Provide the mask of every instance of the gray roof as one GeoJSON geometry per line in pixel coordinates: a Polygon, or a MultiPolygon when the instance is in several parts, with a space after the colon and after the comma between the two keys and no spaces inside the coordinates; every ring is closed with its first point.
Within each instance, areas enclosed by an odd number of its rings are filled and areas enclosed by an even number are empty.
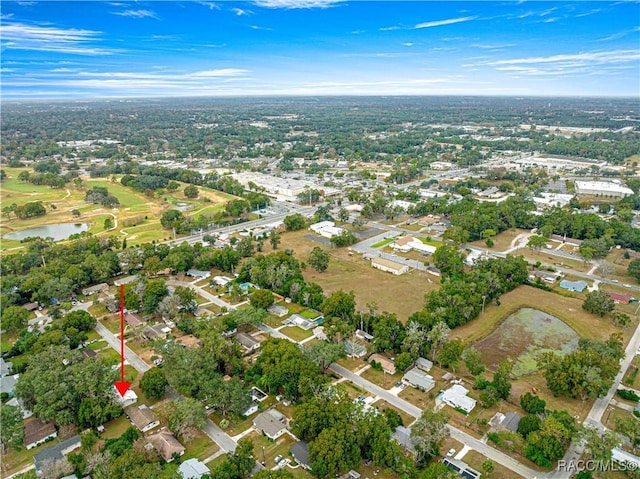
{"type": "Polygon", "coordinates": [[[402,380],[406,381],[413,386],[423,390],[428,391],[432,389],[435,385],[435,381],[432,376],[425,373],[421,370],[417,368],[413,368],[405,373],[402,380]]]}
{"type": "Polygon", "coordinates": [[[404,449],[415,454],[415,449],[413,441],[411,438],[411,429],[403,426],[398,426],[394,431],[391,436],[392,440],[393,439],[404,449]]]}
{"type": "Polygon", "coordinates": [[[5,376],[0,378],[0,393],[6,393],[12,395],[19,375],[16,375],[10,376],[5,376]]]}
{"type": "Polygon", "coordinates": [[[501,425],[505,428],[513,432],[517,432],[518,426],[521,419],[521,416],[516,413],[512,412],[506,413],[501,425]]]}
{"type": "Polygon", "coordinates": [[[302,465],[309,467],[309,463],[308,444],[306,441],[299,441],[291,446],[289,451],[294,457],[297,462],[302,465]]]}
{"type": "Polygon", "coordinates": [[[80,435],[76,435],[53,446],[44,449],[34,456],[35,468],[39,471],[44,461],[51,460],[56,461],[62,459],[67,454],[80,446],[80,435]]]}
{"type": "Polygon", "coordinates": [[[415,361],[416,366],[417,366],[421,369],[428,371],[433,367],[433,362],[427,359],[420,357],[415,361]]]}
{"type": "Polygon", "coordinates": [[[12,368],[12,364],[11,362],[7,362],[2,358],[0,358],[0,377],[8,376],[12,368]]]}
{"type": "Polygon", "coordinates": [[[211,472],[204,463],[195,458],[193,458],[183,462],[180,466],[178,470],[183,479],[198,479],[206,474],[210,474],[211,472]]]}
{"type": "Polygon", "coordinates": [[[253,348],[257,345],[259,345],[260,342],[251,336],[247,334],[243,333],[238,333],[235,337],[236,340],[245,348],[249,350],[253,348]]]}
{"type": "Polygon", "coordinates": [[[253,423],[256,428],[268,436],[275,436],[283,429],[287,429],[287,421],[286,416],[274,409],[270,409],[254,417],[253,423]]]}

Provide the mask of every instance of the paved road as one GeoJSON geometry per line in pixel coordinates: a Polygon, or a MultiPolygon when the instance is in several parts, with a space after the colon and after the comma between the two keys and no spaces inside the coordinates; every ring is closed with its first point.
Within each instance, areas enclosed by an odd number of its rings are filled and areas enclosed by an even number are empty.
{"type": "MultiPolygon", "coordinates": [[[[464,432],[449,425],[451,437],[468,446],[495,462],[500,464],[515,472],[525,478],[530,479],[535,477],[542,478],[543,476],[536,471],[525,466],[509,456],[499,451],[464,432]]],[[[421,416],[422,410],[410,403],[392,394],[388,391],[374,384],[358,375],[343,367],[334,363],[328,367],[329,369],[379,397],[410,415],[417,418],[421,416]]]]}
{"type": "Polygon", "coordinates": [[[236,305],[232,305],[220,299],[219,297],[208,292],[202,288],[188,282],[175,280],[169,280],[165,283],[170,286],[180,286],[190,288],[197,292],[201,296],[220,307],[223,307],[230,311],[234,309],[238,306],[236,305]]]}
{"type": "Polygon", "coordinates": [[[253,228],[284,220],[285,217],[295,213],[299,213],[303,215],[309,215],[314,213],[319,204],[315,206],[293,207],[296,205],[291,205],[294,211],[270,216],[256,220],[240,223],[235,225],[217,228],[205,232],[187,236],[164,242],[171,245],[179,245],[186,241],[190,244],[203,241],[203,235],[217,233],[231,233],[243,230],[249,228],[253,228]]]}
{"type": "MultiPolygon", "coordinates": [[[[152,368],[145,362],[125,344],[125,357],[126,361],[139,372],[143,373],[152,368]]],[[[103,325],[99,322],[97,322],[95,329],[106,342],[115,350],[120,354],[120,339],[114,335],[103,325]]]]}

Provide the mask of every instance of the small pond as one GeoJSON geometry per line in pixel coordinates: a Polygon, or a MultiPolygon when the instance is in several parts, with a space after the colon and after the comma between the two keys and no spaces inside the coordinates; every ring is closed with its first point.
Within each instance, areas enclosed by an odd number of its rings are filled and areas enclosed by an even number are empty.
{"type": "Polygon", "coordinates": [[[67,239],[71,235],[83,232],[88,230],[90,226],[89,223],[61,223],[57,224],[51,224],[28,228],[3,235],[1,238],[11,240],[21,240],[30,237],[38,237],[42,238],[51,237],[56,241],[67,239]]]}
{"type": "Polygon", "coordinates": [[[537,371],[535,356],[542,352],[553,351],[564,355],[577,349],[579,337],[575,331],[560,319],[537,309],[529,308],[521,308],[503,320],[491,334],[474,345],[481,353],[484,361],[488,368],[494,370],[501,361],[510,358],[515,361],[513,372],[514,376],[520,376],[537,371]]]}

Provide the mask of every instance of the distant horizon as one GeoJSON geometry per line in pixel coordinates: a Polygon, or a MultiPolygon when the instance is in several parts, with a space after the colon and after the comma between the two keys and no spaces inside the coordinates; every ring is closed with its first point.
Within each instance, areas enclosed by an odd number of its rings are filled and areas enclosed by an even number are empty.
{"type": "MultiPolygon", "coordinates": [[[[372,98],[376,99],[385,98],[500,98],[527,99],[558,99],[577,100],[584,99],[589,100],[606,99],[619,100],[640,100],[640,93],[638,96],[590,95],[573,96],[565,95],[534,95],[464,94],[377,94],[319,94],[313,95],[255,94],[253,95],[218,95],[196,96],[158,96],[136,97],[96,97],[70,98],[66,97],[56,98],[20,98],[0,99],[0,103],[17,103],[76,102],[80,103],[93,102],[106,102],[117,101],[121,102],[132,101],[149,101],[160,100],[164,101],[177,100],[242,99],[302,99],[321,98],[325,99],[332,98],[372,98]]],[[[421,1],[419,0],[406,0],[410,1],[421,1]]]]}
{"type": "Polygon", "coordinates": [[[529,1],[509,2],[481,1],[387,1],[293,0],[194,1],[161,1],[119,2],[89,1],[4,1],[0,21],[2,101],[192,97],[427,96],[573,97],[582,98],[640,98],[640,3],[629,1],[529,1]]]}

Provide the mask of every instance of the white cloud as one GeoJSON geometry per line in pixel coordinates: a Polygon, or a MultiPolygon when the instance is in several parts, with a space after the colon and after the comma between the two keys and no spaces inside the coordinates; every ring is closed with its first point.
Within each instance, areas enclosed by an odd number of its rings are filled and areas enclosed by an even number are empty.
{"type": "Polygon", "coordinates": [[[401,44],[406,47],[410,47],[414,46],[414,43],[410,42],[405,42],[401,44]]]}
{"type": "Polygon", "coordinates": [[[516,44],[514,43],[506,43],[502,44],[498,43],[494,44],[490,43],[473,43],[475,44],[471,44],[471,47],[482,49],[491,50],[501,50],[512,47],[516,46],[516,44]]]}
{"type": "Polygon", "coordinates": [[[253,3],[259,7],[268,8],[300,9],[321,8],[328,8],[344,1],[345,0],[254,0],[253,3]]]}
{"type": "Polygon", "coordinates": [[[237,16],[246,16],[252,14],[253,12],[239,8],[235,7],[237,8],[232,8],[232,10],[236,15],[237,16]]]}
{"type": "Polygon", "coordinates": [[[136,18],[151,18],[159,20],[155,13],[149,10],[144,9],[140,9],[136,10],[129,9],[124,11],[116,12],[112,12],[112,14],[120,16],[136,18]]]}
{"type": "Polygon", "coordinates": [[[242,76],[251,72],[245,69],[229,68],[224,69],[208,70],[191,73],[189,76],[194,77],[203,77],[207,78],[222,77],[227,77],[242,76]]]}
{"type": "Polygon", "coordinates": [[[220,10],[220,6],[212,2],[202,1],[198,1],[195,3],[197,3],[208,8],[210,9],[208,10],[220,10]]]}
{"type": "Polygon", "coordinates": [[[269,31],[274,31],[274,29],[273,28],[258,26],[260,25],[250,25],[250,28],[254,30],[269,31]]]}
{"type": "Polygon", "coordinates": [[[574,54],[562,54],[543,57],[536,57],[500,60],[487,63],[487,65],[496,66],[503,65],[526,64],[540,64],[563,63],[575,61],[582,62],[588,62],[596,64],[634,61],[640,59],[640,50],[614,50],[612,51],[606,51],[586,52],[574,54]]]}
{"type": "Polygon", "coordinates": [[[414,26],[414,29],[418,29],[429,28],[448,25],[454,24],[471,21],[476,19],[476,16],[469,16],[465,17],[461,17],[442,20],[427,22],[420,23],[414,26]]]}
{"type": "Polygon", "coordinates": [[[612,51],[600,51],[584,52],[573,54],[562,54],[543,57],[536,57],[508,59],[486,62],[468,66],[476,66],[483,65],[493,67],[497,70],[510,73],[516,73],[524,75],[545,76],[564,76],[596,72],[604,67],[609,68],[614,68],[622,64],[634,63],[635,66],[640,58],[640,50],[614,50],[612,51]]]}
{"type": "Polygon", "coordinates": [[[114,52],[107,50],[89,45],[89,42],[98,40],[102,32],[82,29],[67,29],[49,26],[28,25],[21,23],[9,23],[0,26],[0,36],[3,41],[3,47],[10,49],[42,51],[87,55],[108,55],[114,52]]]}
{"type": "Polygon", "coordinates": [[[390,26],[388,27],[382,27],[378,29],[381,31],[390,31],[399,30],[403,28],[404,27],[398,26],[390,26]]]}

